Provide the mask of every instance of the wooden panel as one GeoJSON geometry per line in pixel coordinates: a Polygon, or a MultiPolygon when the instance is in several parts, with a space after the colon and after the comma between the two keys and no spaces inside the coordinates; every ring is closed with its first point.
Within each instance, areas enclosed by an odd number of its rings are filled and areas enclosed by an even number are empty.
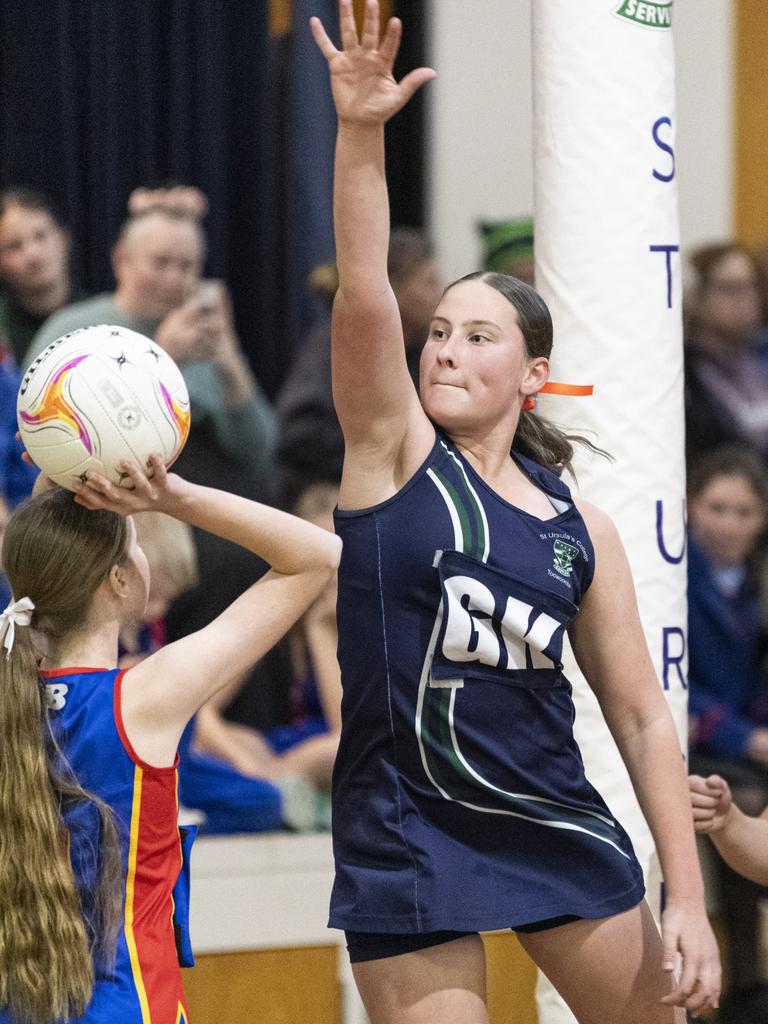
{"type": "Polygon", "coordinates": [[[269,0],[269,19],[270,33],[273,35],[281,35],[290,31],[292,23],[292,7],[291,0],[269,0]]]}
{"type": "Polygon", "coordinates": [[[512,933],[495,933],[483,936],[487,960],[487,987],[489,1018],[490,1024],[537,1024],[538,1018],[535,1005],[534,995],[536,980],[536,968],[512,933]]]}
{"type": "Polygon", "coordinates": [[[337,963],[338,951],[335,946],[199,955],[195,968],[183,971],[184,984],[192,1024],[303,1024],[341,1024],[341,1005],[337,963]]]}
{"type": "MultiPolygon", "coordinates": [[[[341,1005],[337,957],[345,954],[336,946],[201,955],[195,968],[182,972],[192,1024],[253,1024],[254,1020],[261,1024],[341,1024],[341,1005]]],[[[488,967],[488,1003],[490,1024],[537,1024],[534,997],[536,969],[511,933],[484,935],[488,967]]]]}
{"type": "MultiPolygon", "coordinates": [[[[391,9],[392,7],[391,0],[380,0],[380,21],[383,28],[392,13],[391,9]]],[[[362,20],[365,7],[365,0],[354,0],[354,7],[356,20],[359,31],[362,25],[362,20]]]]}
{"type": "MultiPolygon", "coordinates": [[[[734,0],[734,42],[732,62],[734,90],[734,225],[736,237],[749,245],[764,245],[768,240],[768,114],[768,77],[765,66],[768,49],[768,2],[764,0],[734,0]]],[[[720,145],[722,140],[712,139],[713,145],[720,145]]]]}

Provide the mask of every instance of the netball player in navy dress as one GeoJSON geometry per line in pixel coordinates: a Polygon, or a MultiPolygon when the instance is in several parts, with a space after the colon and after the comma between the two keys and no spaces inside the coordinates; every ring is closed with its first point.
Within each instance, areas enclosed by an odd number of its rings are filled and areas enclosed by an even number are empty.
{"type": "Polygon", "coordinates": [[[584,1024],[668,1024],[717,999],[720,967],[706,917],[679,742],[643,639],[628,565],[615,529],[603,512],[573,499],[557,474],[573,453],[566,438],[528,410],[547,378],[552,331],[548,310],[533,289],[503,275],[473,275],[448,287],[435,312],[420,364],[420,401],[408,378],[400,319],[386,273],[389,214],[384,168],[383,125],[434,72],[419,68],[397,84],[391,74],[401,26],[393,19],[380,42],[378,3],[369,0],[359,41],[349,0],[340,3],[342,49],[336,49],[317,18],[312,32],[328,63],[339,124],[335,168],[335,227],[340,284],[333,319],[334,397],[347,448],[336,525],[344,541],[338,607],[343,694],[341,742],[334,776],[334,845],[337,870],[329,923],[346,931],[355,978],[373,1024],[484,1024],[484,949],[477,931],[511,927],[584,1024]],[[624,831],[588,781],[573,737],[571,689],[561,670],[565,631],[618,743],[659,850],[667,891],[662,942],[645,901],[641,872],[624,831]],[[678,952],[684,957],[680,981],[671,976],[678,952]]]}
{"type": "Polygon", "coordinates": [[[119,489],[95,474],[77,488],[76,496],[55,487],[17,509],[5,533],[3,563],[16,598],[0,617],[0,742],[0,1023],[49,1024],[62,1018],[75,1024],[184,1024],[187,1020],[178,955],[188,964],[182,839],[177,828],[177,745],[188,720],[210,697],[253,665],[310,605],[330,579],[338,560],[339,538],[301,520],[234,495],[186,483],[153,459],[154,475],[151,481],[135,466],[126,466],[135,490],[119,489]],[[126,672],[116,669],[120,628],[142,618],[148,594],[148,568],[128,513],[147,509],[162,511],[254,551],[273,567],[206,628],[162,649],[126,672]],[[32,629],[47,643],[42,672],[38,668],[32,629]]]}

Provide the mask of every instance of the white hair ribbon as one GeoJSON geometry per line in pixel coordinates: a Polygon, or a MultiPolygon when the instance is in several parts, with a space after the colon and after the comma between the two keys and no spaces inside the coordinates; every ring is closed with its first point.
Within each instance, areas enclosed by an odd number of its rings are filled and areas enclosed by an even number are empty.
{"type": "Polygon", "coordinates": [[[16,626],[29,626],[31,622],[31,615],[35,607],[33,603],[29,597],[25,597],[17,601],[11,601],[0,615],[0,637],[4,636],[3,645],[6,651],[6,658],[9,657],[14,643],[16,626]]]}

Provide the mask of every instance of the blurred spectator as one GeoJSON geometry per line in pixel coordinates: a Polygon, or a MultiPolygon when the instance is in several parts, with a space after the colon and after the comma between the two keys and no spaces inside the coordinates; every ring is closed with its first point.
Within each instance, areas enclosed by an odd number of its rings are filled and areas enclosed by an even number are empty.
{"type": "Polygon", "coordinates": [[[705,246],[694,253],[690,261],[695,277],[692,290],[686,298],[685,366],[687,451],[689,460],[723,443],[744,441],[757,450],[764,459],[768,456],[768,364],[765,353],[766,338],[763,323],[762,291],[757,265],[747,250],[736,242],[705,246]]]}
{"type": "MultiPolygon", "coordinates": [[[[738,803],[750,814],[759,814],[768,802],[768,679],[763,665],[759,541],[768,520],[768,473],[756,455],[740,447],[725,447],[707,454],[694,466],[689,477],[689,662],[692,772],[705,776],[716,772],[730,783],[738,803]]],[[[758,903],[768,892],[741,877],[719,860],[722,914],[727,932],[731,985],[745,993],[764,980],[758,970],[758,903]]]]}
{"type": "Polygon", "coordinates": [[[63,307],[82,297],[82,293],[72,282],[69,263],[70,241],[51,204],[42,194],[25,188],[16,188],[0,193],[0,342],[8,347],[18,365],[25,369],[24,359],[34,336],[48,317],[63,307]]]}
{"type": "MultiPolygon", "coordinates": [[[[341,680],[337,656],[338,634],[336,624],[336,584],[334,579],[287,637],[294,680],[293,690],[294,722],[263,734],[226,720],[221,713],[231,695],[218,695],[198,713],[194,744],[198,751],[222,758],[245,772],[273,780],[295,775],[309,782],[322,794],[329,795],[341,724],[341,680]]],[[[333,512],[338,496],[338,486],[330,484],[312,484],[302,493],[293,512],[323,528],[333,531],[333,512]]],[[[317,824],[329,824],[330,803],[317,799],[317,824]]]]}
{"type": "Polygon", "coordinates": [[[122,652],[120,668],[128,668],[165,644],[165,619],[172,604],[179,596],[196,585],[199,577],[193,530],[186,524],[162,513],[143,512],[133,516],[138,544],[143,550],[150,567],[150,588],[143,620],[121,636],[120,641],[122,652]]]}
{"type": "MultiPolygon", "coordinates": [[[[322,308],[318,322],[299,349],[277,400],[279,437],[277,458],[280,496],[285,507],[292,507],[299,493],[309,484],[317,480],[339,481],[344,448],[343,439],[333,405],[331,382],[330,321],[333,300],[338,284],[335,265],[324,265],[313,272],[309,284],[321,300],[322,308]]],[[[403,325],[408,366],[414,383],[418,386],[418,369],[421,350],[426,339],[432,314],[440,296],[442,283],[430,244],[422,234],[414,229],[401,227],[392,229],[388,257],[388,272],[398,304],[403,325]]]]}
{"type": "Polygon", "coordinates": [[[482,265],[484,270],[511,275],[534,287],[535,281],[533,222],[531,218],[516,218],[502,221],[480,222],[479,227],[483,245],[482,265]]]}
{"type": "Polygon", "coordinates": [[[392,230],[388,250],[388,274],[399,308],[403,329],[408,366],[414,383],[418,386],[419,364],[421,351],[427,338],[431,319],[443,289],[443,281],[435,260],[431,244],[421,232],[412,228],[400,227],[392,230]]]}
{"type": "Polygon", "coordinates": [[[179,185],[169,185],[168,187],[152,188],[139,187],[130,194],[128,201],[128,214],[133,215],[139,215],[147,212],[152,209],[159,208],[186,215],[200,221],[204,218],[208,210],[208,201],[206,196],[198,187],[179,185]]]}
{"type": "Polygon", "coordinates": [[[694,735],[697,750],[732,760],[743,759],[768,767],[768,701],[765,705],[765,720],[754,721],[749,712],[766,689],[768,679],[761,669],[761,600],[756,560],[768,513],[768,474],[755,455],[740,447],[721,447],[695,463],[689,477],[689,608],[691,711],[696,720],[694,735]]]}
{"type": "Polygon", "coordinates": [[[23,446],[15,437],[17,431],[16,408],[16,398],[22,374],[10,358],[0,359],[0,496],[9,506],[13,507],[30,494],[37,474],[37,469],[21,460],[23,446]]]}

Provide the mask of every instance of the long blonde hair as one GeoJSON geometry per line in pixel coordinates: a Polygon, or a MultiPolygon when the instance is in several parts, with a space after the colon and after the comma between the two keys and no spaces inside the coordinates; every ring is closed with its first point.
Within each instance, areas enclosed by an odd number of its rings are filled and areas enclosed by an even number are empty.
{"type": "MultiPolygon", "coordinates": [[[[31,629],[18,627],[10,657],[0,650],[0,1006],[8,1006],[14,1019],[25,1024],[50,1024],[51,1020],[81,1016],[92,997],[96,962],[110,970],[122,917],[121,860],[117,830],[110,810],[104,802],[81,787],[55,743],[48,721],[45,685],[39,674],[31,629]],[[99,868],[92,913],[86,921],[70,859],[69,838],[63,814],[86,802],[97,810],[100,823],[99,868]]],[[[112,513],[88,511],[75,504],[71,493],[57,489],[42,494],[16,509],[7,527],[1,557],[15,598],[30,597],[35,605],[32,627],[43,636],[59,640],[83,625],[93,596],[113,565],[125,560],[128,540],[127,521],[112,513]]]]}

